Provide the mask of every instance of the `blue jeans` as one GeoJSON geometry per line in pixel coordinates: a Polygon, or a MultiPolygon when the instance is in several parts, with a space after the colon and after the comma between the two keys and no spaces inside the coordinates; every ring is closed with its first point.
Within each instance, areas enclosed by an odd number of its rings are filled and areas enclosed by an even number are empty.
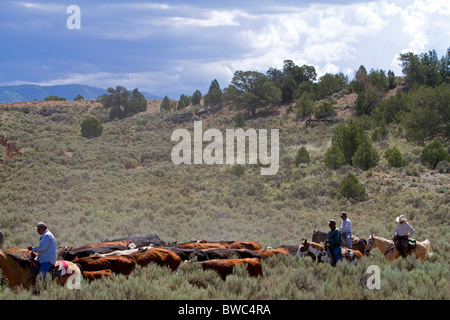
{"type": "Polygon", "coordinates": [[[340,252],[341,248],[339,247],[335,247],[337,248],[333,248],[333,254],[336,264],[340,259],[340,252]]]}
{"type": "Polygon", "coordinates": [[[43,277],[44,280],[45,278],[47,273],[51,267],[53,265],[49,262],[41,262],[40,265],[39,271],[38,275],[42,275],[43,277]]]}
{"type": "Polygon", "coordinates": [[[352,243],[351,232],[347,232],[343,233],[346,239],[347,244],[348,248],[352,249],[350,248],[352,248],[352,243]]]}

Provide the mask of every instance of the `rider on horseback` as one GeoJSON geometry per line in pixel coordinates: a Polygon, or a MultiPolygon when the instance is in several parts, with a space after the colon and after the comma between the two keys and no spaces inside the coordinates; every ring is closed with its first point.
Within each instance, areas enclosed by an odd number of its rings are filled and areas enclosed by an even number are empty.
{"type": "Polygon", "coordinates": [[[340,258],[340,254],[342,242],[340,231],[336,228],[336,222],[334,219],[330,219],[332,220],[329,220],[329,226],[330,230],[328,233],[328,239],[326,242],[327,250],[329,253],[332,259],[331,265],[335,266],[338,260],[339,262],[340,258]]]}
{"type": "Polygon", "coordinates": [[[402,257],[406,257],[408,255],[409,251],[409,238],[415,233],[415,229],[407,222],[407,220],[404,215],[402,215],[396,218],[396,220],[397,224],[395,232],[394,241],[398,250],[399,250],[402,256],[402,257]]]}
{"type": "Polygon", "coordinates": [[[56,262],[57,250],[57,246],[55,238],[51,232],[47,228],[46,224],[43,222],[39,222],[36,227],[37,231],[40,235],[40,241],[39,246],[35,247],[29,246],[28,250],[39,253],[37,258],[40,264],[39,269],[39,275],[42,275],[45,280],[46,273],[54,266],[56,262]]]}
{"type": "Polygon", "coordinates": [[[352,224],[350,220],[349,218],[348,220],[347,213],[345,212],[341,212],[340,217],[342,218],[341,227],[339,230],[345,237],[348,248],[352,249],[352,236],[351,238],[352,232],[352,224]]]}

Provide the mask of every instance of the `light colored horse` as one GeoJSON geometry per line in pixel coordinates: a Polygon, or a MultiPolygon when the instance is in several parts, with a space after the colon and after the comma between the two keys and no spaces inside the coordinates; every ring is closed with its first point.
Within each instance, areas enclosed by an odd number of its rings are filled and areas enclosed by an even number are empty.
{"type": "MultiPolygon", "coordinates": [[[[397,249],[393,240],[386,239],[372,234],[370,236],[365,249],[366,254],[369,254],[372,249],[376,247],[384,254],[387,260],[391,261],[401,256],[401,252],[397,249]]],[[[415,255],[417,259],[421,259],[423,261],[428,257],[432,255],[430,241],[427,239],[422,242],[416,242],[416,248],[411,249],[411,254],[415,255]]]]}
{"type": "MultiPolygon", "coordinates": [[[[314,242],[310,242],[305,239],[303,239],[298,249],[297,255],[302,257],[307,256],[311,257],[314,261],[326,263],[331,263],[332,259],[326,249],[324,245],[314,242]]],[[[346,248],[341,248],[341,252],[342,260],[355,266],[362,257],[363,259],[363,254],[357,250],[354,250],[346,248]]]]}
{"type": "MultiPolygon", "coordinates": [[[[17,288],[21,286],[28,289],[33,283],[33,278],[31,273],[30,262],[28,259],[21,259],[6,250],[0,251],[0,267],[3,271],[3,275],[8,279],[9,286],[13,288],[17,288]]],[[[57,261],[56,266],[63,276],[55,281],[60,285],[64,285],[70,289],[79,289],[80,282],[82,278],[82,273],[79,267],[75,263],[68,261],[57,261]],[[64,269],[66,265],[68,269],[64,269]]]]}

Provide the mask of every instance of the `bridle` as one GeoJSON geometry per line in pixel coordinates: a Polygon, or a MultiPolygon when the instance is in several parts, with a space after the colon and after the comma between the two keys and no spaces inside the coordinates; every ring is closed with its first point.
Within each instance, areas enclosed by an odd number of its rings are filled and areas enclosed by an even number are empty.
{"type": "Polygon", "coordinates": [[[373,235],[372,234],[369,238],[368,243],[366,246],[366,247],[364,251],[367,256],[369,256],[374,244],[375,244],[375,239],[373,235]],[[370,242],[370,247],[368,247],[369,245],[370,242]]]}

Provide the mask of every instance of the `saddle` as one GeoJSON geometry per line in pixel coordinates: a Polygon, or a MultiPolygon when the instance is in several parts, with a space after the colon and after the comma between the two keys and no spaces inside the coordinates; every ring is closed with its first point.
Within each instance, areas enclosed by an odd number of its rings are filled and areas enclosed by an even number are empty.
{"type": "Polygon", "coordinates": [[[406,239],[405,237],[401,237],[396,235],[392,240],[393,240],[396,248],[401,252],[402,256],[406,256],[406,254],[411,254],[411,250],[417,248],[416,239],[411,239],[413,238],[408,239],[406,251],[402,246],[401,243],[402,241],[400,240],[404,240],[406,239]]]}
{"type": "MultiPolygon", "coordinates": [[[[62,260],[58,260],[55,265],[51,266],[48,272],[52,275],[52,280],[64,278],[69,276],[68,271],[68,266],[67,262],[62,260]]],[[[39,272],[40,264],[34,252],[31,253],[30,262],[30,267],[33,280],[33,284],[34,283],[39,272]]]]}

